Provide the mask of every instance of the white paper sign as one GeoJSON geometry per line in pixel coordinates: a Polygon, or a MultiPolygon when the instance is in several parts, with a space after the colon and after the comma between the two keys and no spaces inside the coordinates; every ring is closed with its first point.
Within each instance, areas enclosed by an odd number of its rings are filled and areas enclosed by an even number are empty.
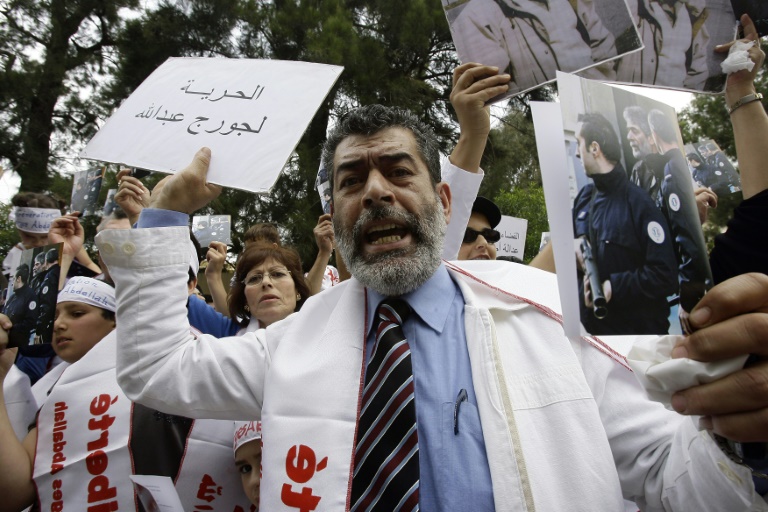
{"type": "Polygon", "coordinates": [[[578,296],[576,261],[573,255],[573,226],[571,220],[571,202],[567,180],[562,178],[562,170],[568,168],[562,139],[563,127],[562,115],[559,103],[531,102],[531,108],[543,183],[545,190],[545,199],[552,237],[550,241],[553,245],[558,284],[563,312],[563,327],[567,336],[579,336],[582,332],[579,317],[578,303],[574,300],[563,300],[564,297],[574,297],[578,296]]]}
{"type": "Polygon", "coordinates": [[[314,115],[343,69],[339,66],[290,61],[212,58],[170,58],[149,76],[112,116],[81,153],[84,158],[174,174],[184,168],[200,147],[211,147],[212,157],[208,177],[209,181],[228,187],[260,193],[268,193],[314,115]]]}
{"type": "Polygon", "coordinates": [[[168,477],[149,475],[129,475],[132,481],[144,508],[149,512],[184,512],[181,502],[172,480],[168,477]]]}
{"type": "Polygon", "coordinates": [[[495,229],[501,234],[501,239],[496,244],[497,256],[514,256],[523,260],[526,237],[528,220],[524,219],[503,215],[501,220],[495,229]]]}

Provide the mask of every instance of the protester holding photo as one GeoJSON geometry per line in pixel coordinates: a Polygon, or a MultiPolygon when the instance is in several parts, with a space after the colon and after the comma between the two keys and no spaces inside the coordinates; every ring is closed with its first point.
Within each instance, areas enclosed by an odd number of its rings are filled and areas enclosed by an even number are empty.
{"type": "MultiPolygon", "coordinates": [[[[186,417],[169,415],[131,402],[120,390],[115,380],[115,336],[111,333],[115,326],[114,290],[107,284],[90,278],[73,277],[58,296],[54,346],[57,354],[69,365],[49,391],[39,411],[36,423],[22,443],[10,437],[3,395],[0,396],[0,490],[9,496],[0,506],[0,510],[17,511],[35,502],[44,510],[83,510],[99,506],[113,510],[141,510],[135,506],[133,486],[128,476],[134,474],[153,474],[172,478],[186,511],[213,505],[212,510],[235,510],[248,504],[231,462],[232,423],[221,421],[194,421],[186,417]]],[[[6,377],[7,365],[0,367],[0,382],[6,377]]],[[[0,346],[0,358],[5,362],[4,346],[0,346]]]]}
{"type": "MultiPolygon", "coordinates": [[[[445,268],[439,259],[446,218],[450,216],[450,190],[441,182],[435,140],[412,115],[395,109],[372,105],[350,114],[331,132],[325,153],[332,164],[335,234],[354,279],[306,302],[302,311],[267,329],[222,341],[206,336],[191,338],[186,325],[181,284],[186,274],[185,259],[177,247],[186,234],[187,217],[220,192],[204,178],[211,153],[203,148],[189,167],[169,180],[152,205],[166,214],[178,213],[180,227],[103,232],[96,243],[135,246],[135,254],[117,250],[108,261],[119,288],[119,379],[131,396],[169,410],[221,417],[243,415],[262,419],[266,437],[260,498],[263,509],[284,507],[284,500],[310,487],[312,503],[336,511],[353,505],[371,480],[355,481],[364,457],[357,442],[363,438],[361,407],[367,362],[373,360],[377,335],[373,322],[380,299],[400,296],[413,310],[401,329],[413,355],[406,403],[415,402],[401,428],[418,428],[418,465],[404,473],[396,488],[386,486],[382,508],[407,499],[423,508],[563,510],[575,503],[586,510],[618,510],[624,497],[639,500],[644,510],[736,510],[760,507],[748,470],[729,461],[707,434],[698,432],[694,423],[648,401],[636,380],[596,339],[566,339],[551,307],[556,301],[553,276],[519,265],[496,264],[484,280],[459,267],[445,268]],[[299,482],[289,463],[300,451],[308,469],[299,482]],[[150,269],[139,262],[159,261],[160,254],[167,263],[150,269]],[[152,325],[151,335],[140,336],[138,326],[152,325]],[[442,421],[417,421],[430,411],[442,421]],[[573,486],[573,475],[590,474],[573,486]],[[426,137],[423,154],[416,137],[426,137]],[[416,353],[428,344],[438,350],[416,353]],[[720,468],[737,475],[727,479],[720,468]]],[[[756,297],[768,284],[753,276],[724,284],[707,295],[705,307],[726,302],[710,325],[706,309],[693,311],[692,320],[699,330],[685,342],[714,339],[718,347],[735,347],[739,354],[757,350],[743,334],[763,323],[764,313],[743,314],[763,307],[756,297]]],[[[686,414],[746,413],[729,431],[734,438],[764,440],[767,425],[761,415],[767,404],[758,391],[741,389],[751,398],[741,406],[696,387],[676,397],[676,408],[686,414]]],[[[749,375],[744,369],[720,381],[720,386],[734,387],[749,375]]],[[[404,317],[383,312],[388,327],[404,317]]],[[[393,437],[387,430],[381,441],[389,446],[393,437]]],[[[413,461],[411,444],[404,460],[413,461]]]]}
{"type": "MultiPolygon", "coordinates": [[[[60,303],[56,306],[57,313],[55,341],[53,347],[57,354],[66,362],[73,363],[80,359],[115,327],[115,313],[114,291],[107,285],[85,278],[79,278],[71,287],[62,291],[60,303]],[[79,290],[84,286],[93,288],[101,298],[97,305],[92,298],[70,291],[79,290]]],[[[2,510],[20,510],[32,504],[35,494],[35,488],[33,482],[33,472],[38,440],[38,427],[32,428],[23,442],[19,442],[10,426],[2,393],[0,393],[0,445],[4,446],[0,453],[0,491],[5,497],[2,510]]],[[[4,380],[13,361],[3,344],[0,348],[0,381],[4,380]]],[[[46,469],[50,476],[51,467],[46,469]]]]}
{"type": "MultiPolygon", "coordinates": [[[[754,43],[748,51],[749,57],[755,65],[751,70],[744,69],[728,75],[725,98],[726,108],[729,108],[741,179],[743,200],[736,208],[725,233],[716,237],[710,260],[713,276],[716,283],[746,272],[759,272],[768,274],[768,245],[764,235],[768,227],[768,175],[766,171],[768,130],[768,118],[755,87],[755,76],[763,66],[765,55],[760,46],[755,25],[749,17],[745,15],[740,19],[745,35],[741,41],[754,43]]],[[[732,44],[717,47],[718,52],[727,52],[732,44]]]]}
{"type": "Polygon", "coordinates": [[[48,195],[30,192],[20,192],[11,199],[12,208],[10,218],[15,222],[21,242],[13,247],[5,257],[3,264],[3,274],[10,277],[21,262],[21,254],[24,250],[48,245],[47,235],[50,223],[53,219],[61,214],[60,206],[57,201],[48,195]]]}

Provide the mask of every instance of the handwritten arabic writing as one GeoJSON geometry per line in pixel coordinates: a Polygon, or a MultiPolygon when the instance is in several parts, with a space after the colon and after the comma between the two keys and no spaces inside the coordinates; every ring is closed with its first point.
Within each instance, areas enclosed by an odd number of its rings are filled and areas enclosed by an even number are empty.
{"type": "Polygon", "coordinates": [[[248,96],[242,91],[237,91],[233,94],[228,94],[228,91],[225,89],[221,96],[215,99],[210,98],[215,90],[215,88],[210,91],[190,91],[189,89],[194,81],[195,80],[189,80],[187,86],[180,88],[187,94],[201,95],[201,100],[206,100],[213,102],[221,100],[223,98],[230,98],[251,100],[255,98],[257,101],[266,87],[258,85],[252,94],[248,96]],[[256,96],[257,92],[259,96],[256,96]]]}
{"type": "MultiPolygon", "coordinates": [[[[239,137],[243,132],[254,133],[260,133],[268,116],[264,116],[257,128],[253,128],[249,122],[233,122],[225,129],[225,119],[216,127],[216,120],[209,126],[203,127],[203,123],[212,119],[204,116],[196,116],[192,122],[188,125],[186,130],[189,134],[196,135],[201,132],[210,133],[218,133],[222,135],[228,135],[236,131],[239,137]],[[223,128],[228,131],[221,131],[223,128]]],[[[250,100],[258,100],[266,88],[258,84],[250,96],[239,90],[231,94],[225,88],[222,94],[215,98],[212,98],[215,88],[208,91],[198,91],[190,90],[194,80],[188,80],[188,84],[180,89],[186,94],[200,95],[200,99],[214,102],[226,98],[250,100]]],[[[164,125],[169,122],[173,123],[185,121],[184,113],[169,113],[169,109],[163,109],[163,104],[156,108],[153,103],[148,108],[133,117],[137,118],[158,120],[164,125]],[[162,109],[163,115],[159,115],[162,109]]]]}

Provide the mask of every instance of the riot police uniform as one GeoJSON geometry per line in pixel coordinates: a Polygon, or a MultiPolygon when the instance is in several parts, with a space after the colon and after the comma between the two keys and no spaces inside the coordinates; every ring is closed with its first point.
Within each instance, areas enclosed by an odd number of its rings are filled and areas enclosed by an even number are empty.
{"type": "Polygon", "coordinates": [[[708,263],[708,256],[705,241],[701,230],[696,201],[690,182],[690,175],[685,158],[680,150],[674,149],[662,155],[665,161],[664,168],[664,179],[661,186],[662,210],[668,221],[674,244],[678,265],[680,303],[685,311],[690,312],[695,305],[703,296],[707,289],[711,288],[713,282],[708,263]]]}
{"type": "Polygon", "coordinates": [[[8,335],[9,339],[9,345],[19,347],[24,347],[28,345],[30,340],[31,334],[35,330],[38,318],[38,302],[36,294],[29,285],[25,283],[22,287],[15,289],[13,295],[8,301],[3,311],[9,318],[13,324],[13,326],[8,335]]]}
{"type": "Polygon", "coordinates": [[[36,330],[41,339],[42,343],[51,343],[57,298],[60,268],[59,264],[55,264],[47,270],[42,282],[38,295],[39,305],[39,315],[36,330]]]}
{"type": "Polygon", "coordinates": [[[618,163],[611,172],[592,176],[594,183],[587,185],[580,190],[573,207],[574,229],[576,237],[586,237],[590,241],[600,276],[600,283],[610,279],[612,293],[607,305],[607,315],[601,319],[596,318],[591,308],[586,307],[583,296],[583,275],[579,275],[580,308],[581,320],[587,331],[593,334],[660,334],[669,332],[667,297],[677,288],[675,256],[665,219],[646,192],[630,182],[622,166],[618,163]]]}

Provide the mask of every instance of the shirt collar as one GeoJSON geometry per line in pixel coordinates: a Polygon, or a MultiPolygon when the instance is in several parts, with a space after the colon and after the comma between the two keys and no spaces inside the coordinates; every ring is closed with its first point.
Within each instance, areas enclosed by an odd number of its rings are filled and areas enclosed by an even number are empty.
{"type": "MultiPolygon", "coordinates": [[[[460,292],[458,287],[449,274],[442,262],[436,271],[427,282],[415,290],[402,296],[421,320],[438,333],[442,333],[446,323],[455,296],[460,292]]],[[[366,287],[367,299],[368,303],[366,324],[368,329],[366,334],[370,336],[377,307],[386,297],[371,289],[366,287]]]]}

